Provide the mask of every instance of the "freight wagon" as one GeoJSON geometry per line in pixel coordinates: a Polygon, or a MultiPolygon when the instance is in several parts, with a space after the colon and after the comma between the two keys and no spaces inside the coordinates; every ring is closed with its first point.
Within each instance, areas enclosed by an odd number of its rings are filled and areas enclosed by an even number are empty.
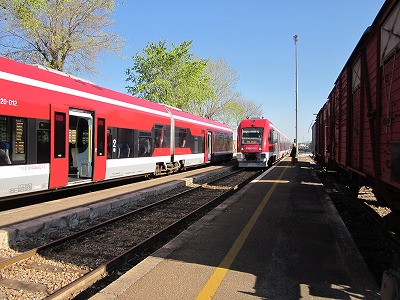
{"type": "Polygon", "coordinates": [[[315,156],[318,161],[329,168],[337,170],[347,178],[348,184],[354,192],[358,193],[360,187],[366,185],[372,187],[377,198],[396,210],[400,210],[400,55],[399,51],[400,41],[400,1],[388,0],[383,5],[372,24],[366,30],[356,46],[338,77],[332,90],[329,95],[327,100],[317,115],[315,125],[315,156]]]}

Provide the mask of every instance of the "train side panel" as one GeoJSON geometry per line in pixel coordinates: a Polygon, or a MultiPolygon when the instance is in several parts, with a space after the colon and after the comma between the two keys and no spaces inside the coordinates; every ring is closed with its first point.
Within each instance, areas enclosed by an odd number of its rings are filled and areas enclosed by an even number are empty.
{"type": "Polygon", "coordinates": [[[0,57],[0,198],[43,190],[143,174],[162,174],[177,171],[185,167],[231,159],[233,154],[232,139],[232,130],[226,125],[161,105],[102,88],[91,83],[65,74],[19,63],[0,57]]]}
{"type": "Polygon", "coordinates": [[[316,120],[316,158],[329,168],[334,168],[346,175],[350,186],[355,192],[363,185],[368,185],[372,187],[377,198],[386,202],[393,209],[400,209],[400,76],[400,58],[397,52],[400,47],[400,40],[395,32],[400,31],[400,2],[392,0],[385,2],[371,26],[366,30],[350,56],[338,78],[325,104],[318,114],[316,120]]]}

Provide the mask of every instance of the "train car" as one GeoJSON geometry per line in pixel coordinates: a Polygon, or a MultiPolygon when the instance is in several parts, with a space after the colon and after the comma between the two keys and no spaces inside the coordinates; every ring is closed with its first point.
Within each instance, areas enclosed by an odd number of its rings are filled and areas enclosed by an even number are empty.
{"type": "Polygon", "coordinates": [[[103,88],[92,83],[63,73],[37,66],[23,64],[0,57],[0,199],[36,192],[62,188],[82,184],[146,174],[158,175],[178,171],[185,167],[230,160],[233,154],[233,132],[227,125],[190,114],[168,106],[158,104],[103,88]]]}
{"type": "Polygon", "coordinates": [[[258,119],[245,119],[240,122],[237,132],[237,159],[239,167],[260,168],[265,168],[269,167],[277,160],[290,153],[291,147],[290,140],[267,119],[260,118],[258,119]]]}
{"type": "Polygon", "coordinates": [[[368,186],[372,187],[377,198],[383,201],[394,210],[400,209],[400,56],[398,52],[400,45],[399,33],[400,29],[400,2],[393,0],[386,0],[372,24],[365,32],[356,46],[338,77],[332,90],[329,94],[328,99],[317,115],[315,143],[316,159],[328,168],[337,170],[347,178],[348,184],[354,192],[358,193],[360,186],[368,186]]]}

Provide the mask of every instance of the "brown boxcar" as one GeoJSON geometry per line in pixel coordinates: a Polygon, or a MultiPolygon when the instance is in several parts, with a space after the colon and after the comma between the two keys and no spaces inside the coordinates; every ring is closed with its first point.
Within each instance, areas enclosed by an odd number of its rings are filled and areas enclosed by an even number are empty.
{"type": "Polygon", "coordinates": [[[315,126],[315,156],[318,161],[331,169],[335,169],[346,175],[350,186],[356,193],[363,184],[373,187],[374,192],[379,200],[384,200],[392,209],[399,210],[400,206],[400,55],[399,51],[400,43],[400,2],[395,0],[387,0],[383,5],[372,24],[367,29],[356,46],[338,77],[333,88],[328,97],[327,101],[317,115],[315,126]]]}

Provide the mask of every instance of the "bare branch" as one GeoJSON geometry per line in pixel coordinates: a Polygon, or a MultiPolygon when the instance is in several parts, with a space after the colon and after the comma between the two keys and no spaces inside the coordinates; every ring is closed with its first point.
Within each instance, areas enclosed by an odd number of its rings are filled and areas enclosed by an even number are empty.
{"type": "Polygon", "coordinates": [[[21,0],[25,6],[17,5],[20,1],[10,0],[3,0],[5,9],[0,10],[1,18],[4,22],[0,26],[0,54],[7,57],[27,63],[37,63],[63,71],[78,73],[84,71],[92,74],[96,73],[96,63],[101,53],[105,51],[117,54],[122,48],[124,41],[116,34],[108,30],[113,23],[111,15],[115,8],[115,0],[50,0],[46,1],[40,0],[21,0]]]}

